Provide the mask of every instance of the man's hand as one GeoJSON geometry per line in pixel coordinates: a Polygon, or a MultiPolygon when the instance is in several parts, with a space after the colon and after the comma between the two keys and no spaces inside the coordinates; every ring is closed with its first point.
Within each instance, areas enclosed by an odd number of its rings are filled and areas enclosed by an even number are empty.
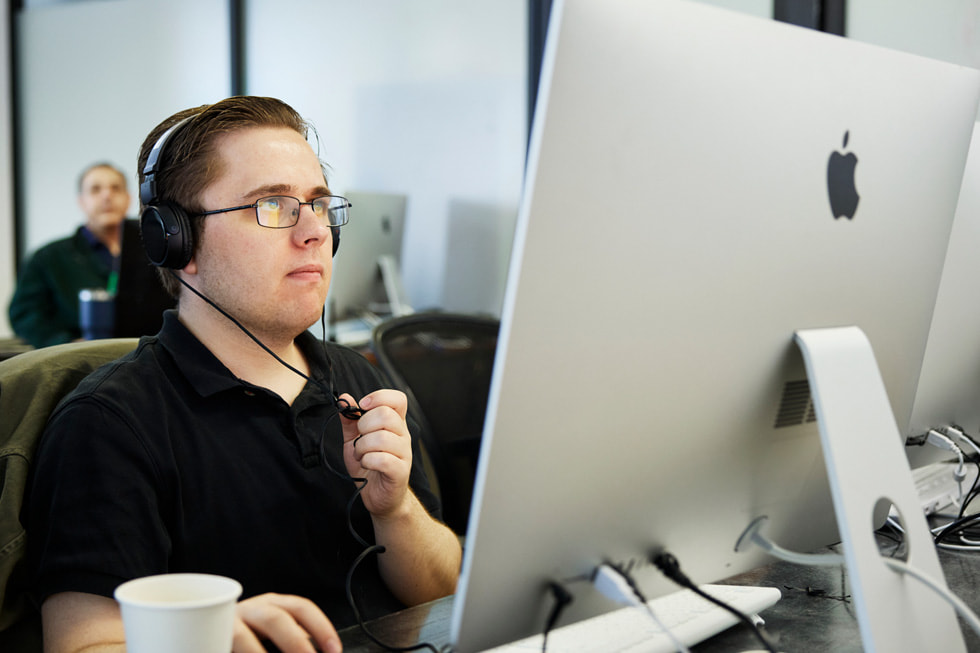
{"type": "MultiPolygon", "coordinates": [[[[396,511],[405,504],[412,463],[411,438],[406,421],[407,399],[401,391],[384,389],[376,391],[364,397],[357,403],[364,412],[360,420],[351,420],[341,416],[344,436],[344,460],[348,473],[354,478],[366,478],[368,482],[361,494],[365,507],[374,517],[384,517],[396,511]]],[[[339,397],[354,406],[354,400],[348,393],[339,397]]]]}
{"type": "MultiPolygon", "coordinates": [[[[461,555],[459,540],[451,530],[431,516],[409,487],[409,478],[412,465],[411,437],[406,423],[407,399],[403,392],[392,390],[379,390],[360,399],[359,406],[364,412],[358,421],[341,417],[344,434],[344,461],[350,476],[369,479],[360,496],[372,517],[376,544],[386,547],[384,554],[378,557],[379,571],[389,588],[405,605],[412,606],[451,594],[455,589],[459,574],[461,555]]],[[[347,393],[339,398],[353,405],[353,398],[347,393]]]]}
{"type": "MultiPolygon", "coordinates": [[[[292,595],[264,594],[237,603],[232,653],[265,653],[266,649],[260,644],[260,639],[271,641],[284,653],[314,653],[318,649],[326,653],[340,653],[342,645],[334,627],[320,609],[309,600],[292,595]]],[[[81,592],[66,592],[50,596],[42,605],[42,620],[46,653],[76,653],[80,651],[104,653],[124,653],[125,649],[123,624],[119,606],[114,599],[81,592]]]]}
{"type": "Polygon", "coordinates": [[[328,653],[340,653],[342,646],[338,635],[332,624],[318,607],[307,599],[295,596],[268,593],[247,599],[237,604],[233,644],[233,653],[265,653],[265,649],[260,642],[260,638],[271,641],[283,653],[314,653],[318,650],[328,653]]]}

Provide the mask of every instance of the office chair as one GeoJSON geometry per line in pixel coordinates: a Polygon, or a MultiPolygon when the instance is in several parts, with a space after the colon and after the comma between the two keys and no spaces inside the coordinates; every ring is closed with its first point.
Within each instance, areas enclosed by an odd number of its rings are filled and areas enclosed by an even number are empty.
{"type": "Polygon", "coordinates": [[[135,337],[63,344],[29,351],[0,362],[0,651],[41,652],[40,617],[28,603],[25,561],[27,535],[19,518],[29,471],[37,443],[50,415],[61,399],[94,369],[131,351],[138,341],[135,337]]]}
{"type": "Polygon", "coordinates": [[[423,312],[395,318],[381,323],[372,330],[371,348],[380,367],[390,378],[394,385],[408,396],[410,410],[419,416],[423,428],[422,439],[436,473],[443,509],[444,522],[458,535],[465,536],[499,327],[497,318],[438,312],[423,312]]]}

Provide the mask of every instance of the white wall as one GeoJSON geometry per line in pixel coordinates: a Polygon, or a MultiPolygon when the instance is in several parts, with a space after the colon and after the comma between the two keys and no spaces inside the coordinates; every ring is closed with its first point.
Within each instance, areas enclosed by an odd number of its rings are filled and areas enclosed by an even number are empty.
{"type": "Polygon", "coordinates": [[[697,1],[748,14],[764,18],[771,18],[773,15],[773,0],[697,0],[697,1]]]}
{"type": "Polygon", "coordinates": [[[28,252],[50,240],[70,234],[84,219],[77,205],[77,178],[80,170],[94,162],[108,159],[126,172],[133,197],[131,215],[137,214],[136,159],[142,139],[160,120],[182,108],[215,101],[230,93],[230,65],[227,3],[223,0],[95,0],[45,6],[22,11],[18,22],[19,34],[20,93],[23,200],[22,213],[28,252]]]}
{"type": "Polygon", "coordinates": [[[846,21],[848,37],[858,40],[980,69],[980,2],[975,0],[876,0],[848,0],[846,21]]]}
{"type": "Polygon", "coordinates": [[[526,142],[527,17],[525,0],[358,0],[285,0],[248,3],[247,91],[251,94],[276,96],[286,100],[318,128],[322,156],[332,167],[331,187],[335,190],[384,191],[409,195],[402,261],[403,278],[409,298],[416,308],[440,307],[452,310],[499,313],[522,180],[526,142]],[[291,34],[297,47],[287,47],[269,34],[291,34]]]}

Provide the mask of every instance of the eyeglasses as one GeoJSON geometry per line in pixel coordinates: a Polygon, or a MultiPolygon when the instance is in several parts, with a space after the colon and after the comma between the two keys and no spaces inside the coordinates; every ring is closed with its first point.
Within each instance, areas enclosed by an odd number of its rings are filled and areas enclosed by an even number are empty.
{"type": "Polygon", "coordinates": [[[197,216],[204,216],[252,208],[255,209],[257,223],[261,226],[269,228],[289,228],[297,224],[302,205],[310,205],[315,215],[331,228],[345,225],[349,220],[348,210],[352,205],[345,197],[328,195],[316,198],[308,202],[302,202],[297,198],[289,196],[272,196],[259,199],[253,204],[201,212],[197,216]]]}

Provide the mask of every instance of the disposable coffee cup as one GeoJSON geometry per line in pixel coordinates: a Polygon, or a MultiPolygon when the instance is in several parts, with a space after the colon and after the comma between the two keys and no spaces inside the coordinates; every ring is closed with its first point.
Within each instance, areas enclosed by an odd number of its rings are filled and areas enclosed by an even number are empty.
{"type": "Polygon", "coordinates": [[[92,288],[79,290],[79,316],[82,335],[85,340],[109,338],[113,336],[115,319],[114,310],[114,295],[101,288],[92,288]]]}
{"type": "Polygon", "coordinates": [[[125,632],[127,653],[230,653],[232,646],[236,602],[243,591],[241,586],[236,580],[216,575],[189,573],[177,573],[143,577],[121,584],[113,595],[120,604],[125,632]]]}

